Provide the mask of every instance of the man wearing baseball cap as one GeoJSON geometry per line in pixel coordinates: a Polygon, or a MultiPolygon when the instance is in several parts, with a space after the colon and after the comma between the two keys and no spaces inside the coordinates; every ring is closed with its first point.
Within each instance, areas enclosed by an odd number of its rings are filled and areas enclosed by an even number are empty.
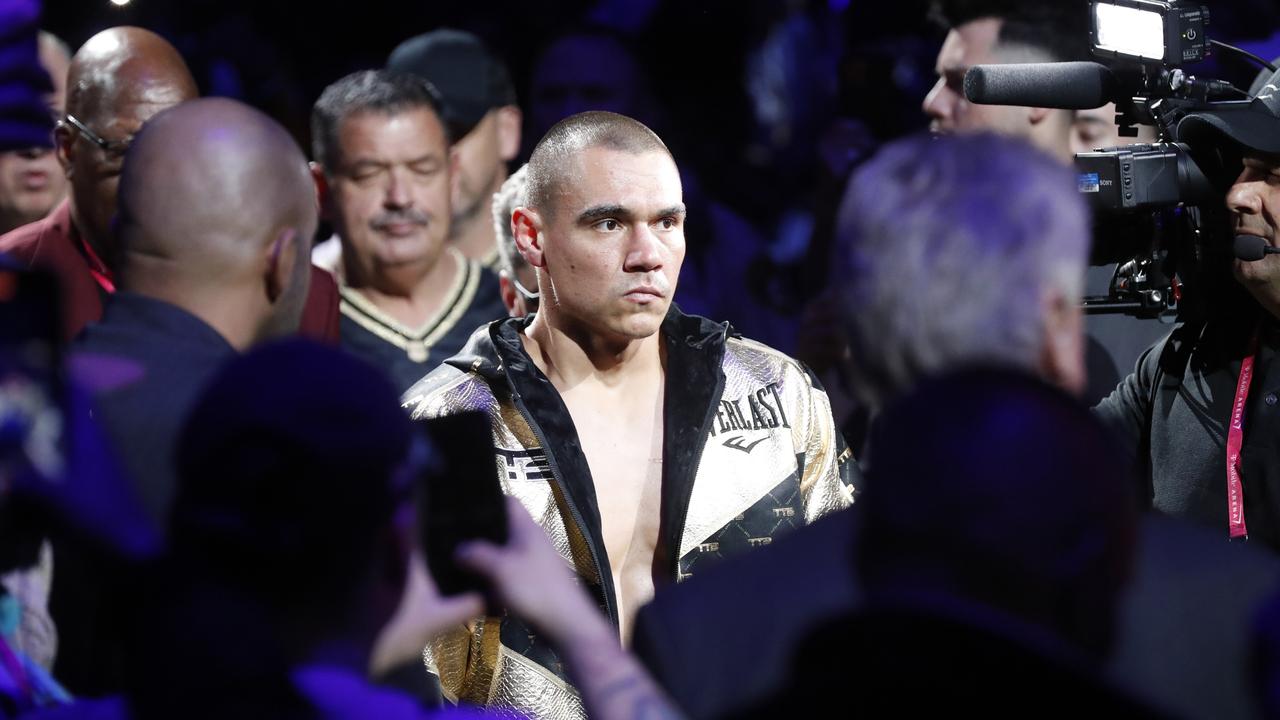
{"type": "Polygon", "coordinates": [[[411,73],[430,81],[442,97],[444,121],[454,139],[460,177],[453,191],[450,242],[467,256],[495,270],[497,262],[496,240],[490,214],[492,197],[508,176],[508,164],[519,152],[522,117],[508,72],[502,61],[473,34],[453,29],[440,29],[405,40],[390,54],[387,71],[411,73]]]}
{"type": "Polygon", "coordinates": [[[1238,108],[1209,110],[1190,114],[1177,125],[1176,140],[1196,146],[1218,148],[1243,158],[1243,169],[1226,196],[1237,246],[1234,260],[1230,248],[1220,243],[1206,246],[1208,312],[1203,320],[1184,323],[1140,357],[1135,370],[1096,410],[1113,425],[1134,452],[1145,498],[1161,513],[1186,518],[1223,531],[1223,538],[1249,539],[1273,551],[1280,550],[1280,446],[1273,439],[1280,436],[1280,257],[1268,253],[1280,243],[1280,73],[1275,73],[1251,103],[1238,108]],[[1225,282],[1228,261],[1236,282],[1225,282]]]}

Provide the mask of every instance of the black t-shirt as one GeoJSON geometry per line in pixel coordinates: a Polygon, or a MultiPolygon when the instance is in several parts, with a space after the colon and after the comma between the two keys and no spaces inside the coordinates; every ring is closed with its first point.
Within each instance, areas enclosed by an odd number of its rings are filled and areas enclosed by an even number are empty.
{"type": "MultiPolygon", "coordinates": [[[[1169,339],[1156,344],[1141,357],[1134,372],[1096,408],[1101,418],[1112,427],[1134,456],[1136,470],[1147,485],[1142,489],[1153,508],[1168,515],[1186,519],[1220,530],[1228,538],[1226,452],[1230,421],[1243,359],[1248,355],[1249,338],[1257,324],[1247,317],[1238,322],[1213,322],[1206,325],[1180,326],[1169,339]]],[[[1251,542],[1280,551],[1280,330],[1274,322],[1265,322],[1262,330],[1244,413],[1241,467],[1245,518],[1251,542]]]]}
{"type": "Polygon", "coordinates": [[[407,328],[389,317],[356,291],[344,284],[340,286],[341,342],[343,347],[385,371],[400,391],[406,390],[446,359],[456,354],[480,325],[508,316],[500,295],[497,276],[472,259],[460,264],[460,269],[442,307],[419,328],[407,328]]]}

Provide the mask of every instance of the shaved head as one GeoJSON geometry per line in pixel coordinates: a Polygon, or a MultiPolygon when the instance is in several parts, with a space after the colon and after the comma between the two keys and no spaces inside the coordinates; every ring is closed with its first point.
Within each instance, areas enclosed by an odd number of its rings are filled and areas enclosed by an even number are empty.
{"type": "Polygon", "coordinates": [[[528,164],[526,198],[527,206],[549,217],[554,215],[556,201],[567,179],[565,175],[577,166],[572,159],[583,151],[594,148],[602,148],[638,155],[650,152],[660,152],[671,158],[670,151],[658,136],[645,125],[627,116],[605,111],[588,111],[571,116],[554,125],[539,142],[532,153],[528,164]]]}
{"type": "Polygon", "coordinates": [[[76,229],[109,266],[114,268],[119,258],[109,226],[115,212],[117,184],[120,171],[121,149],[152,115],[197,96],[197,87],[182,57],[167,41],[154,33],[137,27],[119,27],[102,31],[88,40],[73,57],[67,75],[66,113],[85,129],[68,121],[61,122],[55,134],[58,157],[71,186],[71,211],[76,229]],[[110,144],[112,150],[102,149],[89,133],[110,144]]]}
{"type": "Polygon", "coordinates": [[[183,306],[242,292],[247,305],[261,299],[264,311],[277,300],[262,280],[274,262],[290,264],[277,290],[284,295],[301,283],[301,297],[286,297],[286,316],[300,310],[309,271],[310,242],[317,225],[317,200],[305,156],[290,135],[276,121],[241,103],[220,97],[190,101],[154,116],[138,134],[127,154],[120,181],[118,232],[123,251],[122,282],[127,289],[144,291],[183,306]]]}
{"type": "Polygon", "coordinates": [[[655,335],[670,305],[685,252],[683,188],[677,165],[664,143],[647,127],[635,120],[612,112],[592,111],[573,115],[552,127],[534,149],[528,164],[525,204],[512,210],[511,222],[517,247],[528,264],[536,268],[540,295],[539,308],[531,332],[538,333],[540,319],[569,329],[571,335],[596,337],[616,347],[655,335]],[[635,288],[643,288],[645,297],[639,297],[635,288]]]}
{"type": "Polygon", "coordinates": [[[167,106],[198,96],[196,85],[182,57],[172,45],[155,33],[138,27],[118,27],[102,31],[88,40],[72,59],[67,82],[67,112],[86,123],[108,120],[122,103],[151,102],[167,106]]]}

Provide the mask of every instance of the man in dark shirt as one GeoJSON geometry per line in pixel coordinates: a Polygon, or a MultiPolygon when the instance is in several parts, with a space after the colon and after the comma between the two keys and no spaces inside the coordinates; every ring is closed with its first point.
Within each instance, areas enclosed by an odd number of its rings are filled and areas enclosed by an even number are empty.
{"type": "MultiPolygon", "coordinates": [[[[1135,455],[1147,499],[1157,511],[1201,523],[1235,539],[1247,538],[1272,550],[1280,550],[1280,439],[1280,362],[1275,361],[1280,339],[1280,257],[1267,255],[1256,261],[1232,260],[1235,282],[1211,288],[1211,306],[1205,320],[1183,324],[1141,356],[1135,369],[1097,409],[1102,418],[1114,427],[1135,455]]],[[[1181,139],[1204,137],[1207,144],[1234,145],[1244,157],[1244,168],[1225,199],[1233,217],[1234,234],[1257,237],[1270,248],[1280,243],[1280,99],[1270,92],[1256,99],[1248,110],[1227,118],[1191,115],[1178,126],[1181,139]]],[[[1225,277],[1225,268],[1210,268],[1225,277]]]]}
{"type": "Polygon", "coordinates": [[[192,402],[213,370],[224,360],[260,340],[296,331],[309,280],[308,254],[317,219],[305,158],[285,131],[263,115],[229,100],[211,99],[187,103],[159,116],[136,137],[121,177],[119,234],[122,247],[120,290],[109,299],[102,323],[90,326],[75,346],[77,368],[95,396],[97,415],[156,521],[162,523],[175,486],[171,457],[173,441],[192,402]]]}
{"type": "MultiPolygon", "coordinates": [[[[120,180],[118,236],[120,241],[119,290],[108,297],[102,322],[89,326],[72,347],[71,373],[92,395],[92,417],[102,429],[152,522],[161,529],[177,485],[173,457],[177,436],[201,389],[221,363],[260,339],[296,331],[309,282],[309,248],[317,222],[314,196],[304,156],[285,130],[261,114],[227,99],[193,100],[156,115],[138,134],[128,151],[120,180]]],[[[131,665],[123,655],[140,586],[133,569],[91,546],[70,542],[55,544],[55,575],[50,608],[59,627],[60,645],[56,671],[77,694],[91,696],[120,690],[131,665]]]]}
{"type": "Polygon", "coordinates": [[[337,269],[341,299],[341,339],[343,346],[387,372],[399,389],[406,390],[440,362],[458,352],[472,332],[481,325],[506,316],[495,275],[448,243],[451,187],[457,181],[456,160],[433,88],[413,75],[366,71],[352,74],[328,87],[314,106],[312,124],[316,182],[321,186],[322,206],[342,243],[342,260],[337,269]]]}

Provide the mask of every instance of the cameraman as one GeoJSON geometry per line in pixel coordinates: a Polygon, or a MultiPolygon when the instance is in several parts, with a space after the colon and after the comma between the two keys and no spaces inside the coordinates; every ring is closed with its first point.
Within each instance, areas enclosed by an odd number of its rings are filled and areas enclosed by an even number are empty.
{"type": "MultiPolygon", "coordinates": [[[[1081,0],[934,0],[931,13],[949,31],[935,61],[938,80],[923,102],[923,110],[931,119],[931,130],[936,133],[988,131],[1023,138],[1065,163],[1071,163],[1074,153],[1099,147],[1121,145],[1112,114],[1104,115],[1105,109],[1083,113],[1058,109],[972,104],[964,97],[963,84],[966,71],[974,65],[1089,60],[1088,3],[1081,0]]],[[[1158,322],[1117,315],[1088,315],[1085,324],[1088,385],[1082,397],[1090,404],[1102,399],[1115,387],[1122,374],[1148,345],[1167,334],[1168,327],[1158,322]]],[[[1105,295],[1109,292],[1115,264],[1087,268],[1086,295],[1105,295]]]]}
{"type": "MultiPolygon", "coordinates": [[[[1114,428],[1133,452],[1146,499],[1157,511],[1225,530],[1234,539],[1250,538],[1273,551],[1280,550],[1280,363],[1280,257],[1266,256],[1257,261],[1232,260],[1235,283],[1224,282],[1209,293],[1213,305],[1203,321],[1184,323],[1141,355],[1134,370],[1096,410],[1114,428]]],[[[1280,75],[1276,73],[1247,111],[1187,117],[1178,127],[1181,141],[1195,142],[1199,137],[1214,145],[1231,147],[1243,157],[1244,168],[1226,196],[1234,234],[1260,237],[1270,249],[1280,245],[1280,98],[1275,94],[1280,75]]]]}

